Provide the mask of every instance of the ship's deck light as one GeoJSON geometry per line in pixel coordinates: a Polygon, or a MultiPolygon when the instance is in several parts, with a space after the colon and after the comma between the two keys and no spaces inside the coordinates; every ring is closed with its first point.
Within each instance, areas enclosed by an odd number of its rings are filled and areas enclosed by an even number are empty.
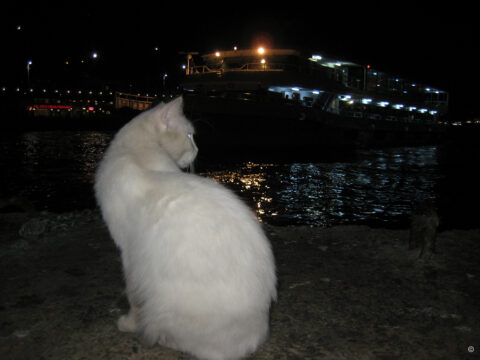
{"type": "Polygon", "coordinates": [[[351,100],[352,96],[350,95],[340,95],[339,98],[341,101],[347,101],[351,100]]]}

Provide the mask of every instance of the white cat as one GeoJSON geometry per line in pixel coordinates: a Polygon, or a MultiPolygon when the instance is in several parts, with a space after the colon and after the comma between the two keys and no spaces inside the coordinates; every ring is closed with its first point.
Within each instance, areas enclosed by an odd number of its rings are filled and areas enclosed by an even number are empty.
{"type": "Polygon", "coordinates": [[[139,115],[121,129],[112,141],[97,171],[95,185],[96,196],[111,234],[121,253],[125,276],[127,293],[131,308],[128,314],[118,318],[118,328],[122,331],[139,333],[148,346],[157,343],[190,353],[201,359],[238,359],[256,350],[266,339],[268,334],[269,310],[271,301],[276,299],[276,280],[274,260],[270,245],[254,215],[232,192],[212,180],[180,171],[193,161],[198,151],[193,139],[194,126],[183,116],[181,97],[166,104],[161,104],[139,115]]]}

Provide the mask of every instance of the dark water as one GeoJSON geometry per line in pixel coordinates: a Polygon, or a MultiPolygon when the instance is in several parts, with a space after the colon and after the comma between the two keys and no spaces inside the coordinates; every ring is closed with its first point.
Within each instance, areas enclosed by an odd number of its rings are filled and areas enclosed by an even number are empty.
{"type": "MultiPolygon", "coordinates": [[[[328,154],[328,160],[320,160],[313,162],[242,162],[216,161],[200,158],[197,169],[200,174],[214,178],[231,188],[256,210],[258,216],[262,221],[273,224],[330,226],[340,224],[367,224],[372,226],[399,227],[406,226],[412,206],[417,200],[430,199],[437,207],[442,220],[442,228],[470,228],[479,226],[476,210],[480,195],[478,184],[479,176],[474,170],[480,156],[468,150],[454,152],[438,147],[419,147],[363,150],[348,154],[328,154]]],[[[38,209],[60,212],[95,207],[92,188],[95,169],[112,135],[108,133],[90,131],[86,132],[34,132],[21,134],[5,133],[0,136],[0,165],[2,172],[0,183],[3,198],[14,195],[30,200],[38,209]]]]}

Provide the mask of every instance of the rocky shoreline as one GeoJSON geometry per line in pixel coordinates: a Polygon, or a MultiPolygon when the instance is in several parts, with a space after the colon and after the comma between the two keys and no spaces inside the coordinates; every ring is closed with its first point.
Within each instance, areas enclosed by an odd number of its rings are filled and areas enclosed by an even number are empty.
{"type": "MultiPolygon", "coordinates": [[[[265,230],[271,240],[276,259],[279,282],[278,300],[272,307],[270,339],[250,359],[474,359],[480,355],[480,229],[443,231],[438,234],[436,255],[430,261],[418,261],[418,252],[407,251],[408,230],[375,229],[364,226],[340,226],[329,228],[295,227],[276,227],[265,224],[265,230]]],[[[0,301],[0,359],[193,359],[188,355],[158,346],[147,349],[133,336],[119,332],[115,325],[117,317],[127,310],[119,255],[97,211],[81,211],[62,214],[46,214],[10,213],[0,214],[0,275],[2,290],[0,301]]]]}

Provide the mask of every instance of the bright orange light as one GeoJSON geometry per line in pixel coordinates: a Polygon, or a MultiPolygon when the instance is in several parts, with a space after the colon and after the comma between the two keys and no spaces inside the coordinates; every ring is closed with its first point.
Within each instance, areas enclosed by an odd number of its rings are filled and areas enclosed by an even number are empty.
{"type": "Polygon", "coordinates": [[[263,47],[259,47],[257,50],[259,54],[264,54],[265,50],[263,47]]]}
{"type": "Polygon", "coordinates": [[[220,52],[218,51],[214,53],[216,54],[215,55],[216,57],[220,57],[220,52]]]}

